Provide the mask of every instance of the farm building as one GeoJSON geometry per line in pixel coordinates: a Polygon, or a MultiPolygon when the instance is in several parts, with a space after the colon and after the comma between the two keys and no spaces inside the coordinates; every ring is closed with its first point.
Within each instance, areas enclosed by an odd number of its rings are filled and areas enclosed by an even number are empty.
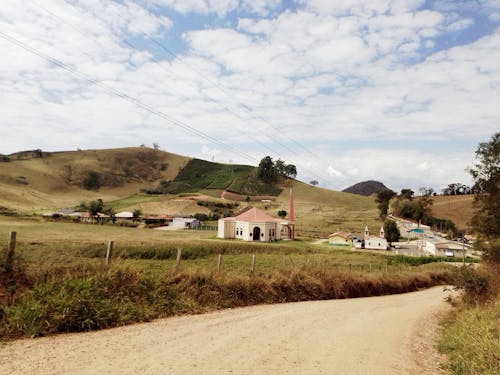
{"type": "Polygon", "coordinates": [[[196,218],[188,217],[174,217],[169,225],[173,227],[176,227],[181,229],[190,228],[195,228],[200,227],[202,223],[197,219],[196,218]]]}
{"type": "Polygon", "coordinates": [[[352,247],[353,243],[353,236],[346,232],[340,231],[330,235],[328,238],[329,242],[330,245],[337,246],[347,246],[352,247]]]}
{"type": "Polygon", "coordinates": [[[424,250],[433,255],[438,256],[446,256],[450,257],[463,256],[464,252],[466,256],[472,255],[472,246],[458,242],[450,241],[440,237],[428,237],[425,241],[424,250]]]}
{"type": "Polygon", "coordinates": [[[126,220],[132,221],[134,217],[132,212],[128,211],[124,211],[115,214],[116,219],[120,221],[128,221],[126,220]]]}
{"type": "Polygon", "coordinates": [[[383,250],[387,250],[388,246],[388,242],[385,238],[385,234],[382,226],[380,230],[378,237],[377,235],[370,235],[368,228],[369,227],[365,227],[364,238],[364,248],[367,249],[383,250]]]}
{"type": "Polygon", "coordinates": [[[235,217],[231,217],[219,219],[218,224],[218,238],[231,238],[240,239],[244,241],[270,241],[286,239],[293,239],[293,222],[286,220],[272,217],[264,211],[254,208],[252,208],[247,211],[235,217]]]}

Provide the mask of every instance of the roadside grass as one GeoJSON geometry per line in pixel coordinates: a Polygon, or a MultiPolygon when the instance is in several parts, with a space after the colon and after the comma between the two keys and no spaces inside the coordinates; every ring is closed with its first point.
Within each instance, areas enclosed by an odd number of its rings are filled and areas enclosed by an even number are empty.
{"type": "Polygon", "coordinates": [[[500,302],[496,301],[482,306],[472,307],[467,307],[463,305],[452,311],[442,322],[443,328],[443,334],[439,348],[441,351],[449,356],[450,362],[447,368],[454,374],[488,374],[495,375],[500,373],[500,330],[499,326],[500,316],[500,302]]]}
{"type": "Polygon", "coordinates": [[[462,267],[454,271],[451,275],[451,280],[462,293],[459,299],[452,301],[455,307],[441,322],[443,328],[439,348],[442,352],[447,354],[449,359],[446,366],[450,373],[464,375],[487,374],[500,374],[500,265],[496,263],[484,263],[477,267],[462,267]]]}
{"type": "Polygon", "coordinates": [[[37,280],[33,289],[22,294],[9,306],[0,307],[0,336],[7,338],[26,336],[38,336],[64,332],[76,332],[100,329],[180,314],[200,313],[217,309],[259,304],[371,296],[406,292],[446,283],[448,278],[445,273],[407,274],[371,274],[352,272],[326,271],[320,267],[293,267],[269,274],[244,275],[232,272],[218,274],[213,272],[199,271],[167,272],[157,275],[135,267],[118,265],[109,267],[101,266],[77,266],[70,270],[56,269],[37,280]]]}

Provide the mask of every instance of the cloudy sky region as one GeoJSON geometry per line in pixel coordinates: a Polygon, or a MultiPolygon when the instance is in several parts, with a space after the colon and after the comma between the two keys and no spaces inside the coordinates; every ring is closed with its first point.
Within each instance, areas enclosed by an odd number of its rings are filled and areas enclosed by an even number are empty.
{"type": "Polygon", "coordinates": [[[104,148],[159,144],[167,151],[214,161],[257,165],[266,154],[297,165],[301,181],[319,180],[321,186],[339,190],[362,180],[377,179],[394,189],[427,186],[439,190],[452,182],[471,183],[465,167],[472,165],[478,142],[488,141],[500,127],[500,0],[287,0],[1,0],[0,11],[0,153],[7,154],[21,150],[39,148],[47,151],[104,148]]]}

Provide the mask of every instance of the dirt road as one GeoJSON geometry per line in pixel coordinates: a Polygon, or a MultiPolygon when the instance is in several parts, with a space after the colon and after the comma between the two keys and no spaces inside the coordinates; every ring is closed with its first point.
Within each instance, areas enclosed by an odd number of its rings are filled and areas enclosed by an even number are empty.
{"type": "Polygon", "coordinates": [[[445,297],[442,286],[423,291],[391,296],[259,306],[221,311],[203,315],[178,317],[97,332],[61,335],[52,337],[14,341],[0,346],[0,374],[240,374],[437,374],[439,359],[433,350],[435,313],[446,308],[445,297]]]}

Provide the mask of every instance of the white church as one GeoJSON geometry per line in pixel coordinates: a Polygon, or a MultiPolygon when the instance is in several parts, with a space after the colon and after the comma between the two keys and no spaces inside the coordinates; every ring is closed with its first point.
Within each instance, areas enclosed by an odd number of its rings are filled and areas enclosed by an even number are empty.
{"type": "Polygon", "coordinates": [[[387,250],[388,246],[388,243],[385,237],[385,233],[383,227],[380,228],[379,236],[375,235],[370,235],[370,233],[368,228],[366,225],[364,233],[364,248],[366,249],[370,249],[387,250]]]}

